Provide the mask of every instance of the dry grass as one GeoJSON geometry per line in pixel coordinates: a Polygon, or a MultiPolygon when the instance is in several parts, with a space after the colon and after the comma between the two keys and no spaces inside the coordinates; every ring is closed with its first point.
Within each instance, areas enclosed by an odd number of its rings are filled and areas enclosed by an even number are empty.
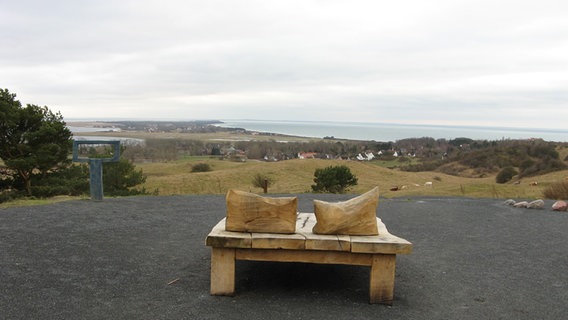
{"type": "Polygon", "coordinates": [[[258,161],[234,162],[212,158],[199,157],[194,159],[187,159],[169,163],[145,163],[136,165],[148,176],[144,186],[149,192],[158,189],[160,195],[189,194],[225,194],[230,188],[259,193],[263,190],[253,187],[252,178],[258,173],[268,176],[274,181],[268,191],[273,194],[293,194],[310,192],[315,169],[335,165],[347,165],[359,180],[358,185],[352,188],[349,193],[357,194],[365,192],[375,186],[379,186],[382,197],[429,196],[464,196],[469,197],[531,199],[542,198],[543,189],[550,184],[568,176],[568,171],[557,172],[515,184],[496,184],[494,176],[482,178],[470,178],[458,177],[435,172],[406,172],[384,168],[368,162],[308,159],[304,160],[299,159],[277,162],[262,162],[258,161]],[[191,173],[191,165],[197,162],[207,163],[213,168],[212,172],[191,173]],[[535,186],[529,186],[533,180],[540,182],[535,186]],[[390,191],[394,186],[399,187],[399,191],[390,191]],[[432,186],[425,186],[425,182],[432,182],[432,186]]]}
{"type": "Polygon", "coordinates": [[[23,198],[10,201],[6,202],[0,203],[0,209],[2,209],[14,207],[27,206],[42,205],[55,203],[64,201],[82,199],[88,199],[88,196],[79,196],[77,197],[73,196],[58,196],[45,199],[37,199],[23,198]]]}
{"type": "MultiPolygon", "coordinates": [[[[359,180],[359,184],[348,191],[355,194],[364,192],[378,185],[383,197],[398,197],[426,195],[431,196],[453,196],[528,199],[542,198],[544,189],[551,184],[565,179],[568,175],[568,170],[526,179],[519,184],[510,183],[504,184],[496,184],[494,175],[475,178],[454,176],[436,172],[404,172],[386,168],[401,165],[396,161],[376,161],[370,162],[319,160],[291,160],[271,163],[255,161],[249,161],[242,163],[206,157],[195,157],[168,163],[136,163],[137,168],[141,168],[148,177],[144,187],[150,192],[157,190],[162,195],[187,194],[223,194],[231,188],[260,193],[262,189],[253,187],[252,180],[255,174],[259,173],[271,177],[274,182],[269,189],[269,193],[280,193],[289,194],[310,192],[315,169],[338,164],[347,165],[359,180]],[[191,173],[191,166],[199,162],[206,163],[212,167],[212,172],[191,173]],[[424,186],[424,182],[432,182],[432,187],[424,186]],[[398,191],[389,191],[394,186],[400,187],[398,191]],[[529,184],[534,181],[539,182],[535,187],[529,184]]],[[[253,139],[259,141],[277,140],[298,141],[320,140],[316,138],[252,135],[227,132],[203,133],[151,133],[122,131],[124,132],[86,133],[80,135],[103,135],[128,137],[145,139],[152,138],[164,139],[223,140],[233,141],[253,139]]],[[[568,148],[558,148],[561,160],[568,156],[568,148]]]]}
{"type": "Polygon", "coordinates": [[[557,200],[568,199],[568,181],[562,181],[560,182],[556,182],[551,184],[544,189],[543,193],[546,198],[553,199],[557,200]]]}
{"type": "MultiPolygon", "coordinates": [[[[274,180],[268,191],[272,194],[294,194],[311,192],[315,169],[335,165],[347,165],[358,178],[359,184],[347,192],[354,194],[359,194],[367,191],[375,186],[379,186],[382,197],[440,196],[458,196],[484,198],[543,199],[543,192],[551,186],[568,180],[568,170],[525,179],[519,183],[496,184],[494,176],[479,178],[458,177],[437,172],[406,172],[386,168],[401,165],[395,161],[376,161],[370,162],[323,160],[292,160],[277,162],[262,162],[258,161],[234,162],[208,157],[191,157],[191,158],[165,163],[136,163],[136,167],[143,170],[148,179],[143,186],[150,192],[157,190],[159,195],[198,194],[224,194],[231,188],[258,193],[262,192],[261,188],[254,187],[252,181],[255,174],[263,174],[274,180]],[[195,163],[208,163],[213,171],[194,173],[190,172],[195,163]],[[432,186],[425,186],[425,182],[432,182],[432,186]],[[390,191],[394,187],[398,187],[399,191],[390,191]],[[539,183],[531,186],[531,182],[539,183]]],[[[250,140],[252,136],[226,132],[189,134],[183,133],[104,132],[79,134],[86,135],[142,138],[157,138],[203,140],[250,140]]],[[[74,199],[89,198],[85,197],[57,197],[49,199],[23,199],[0,204],[0,208],[27,205],[43,204],[74,199]]],[[[253,136],[255,140],[261,141],[266,140],[309,141],[315,139],[298,137],[253,136]]],[[[568,148],[559,148],[560,160],[568,157],[568,148]]]]}

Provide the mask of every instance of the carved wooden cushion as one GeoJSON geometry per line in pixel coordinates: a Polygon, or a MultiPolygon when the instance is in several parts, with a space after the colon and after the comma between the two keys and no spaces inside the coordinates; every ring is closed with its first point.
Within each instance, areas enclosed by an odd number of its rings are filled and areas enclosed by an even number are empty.
{"type": "Polygon", "coordinates": [[[237,190],[229,190],[226,196],[227,212],[227,216],[225,229],[228,231],[247,232],[276,233],[295,233],[297,209],[297,197],[263,197],[255,194],[237,190]]]}
{"type": "Polygon", "coordinates": [[[377,187],[355,198],[342,202],[331,203],[318,200],[314,200],[314,211],[316,218],[316,224],[313,228],[313,233],[318,234],[360,235],[378,235],[377,221],[376,216],[376,209],[378,205],[379,195],[379,190],[377,187]]]}

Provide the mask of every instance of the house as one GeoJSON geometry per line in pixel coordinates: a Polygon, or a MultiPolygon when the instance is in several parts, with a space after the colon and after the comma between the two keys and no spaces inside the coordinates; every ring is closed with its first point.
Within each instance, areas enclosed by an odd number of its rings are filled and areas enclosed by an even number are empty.
{"type": "Polygon", "coordinates": [[[302,152],[298,153],[298,158],[301,159],[315,159],[317,157],[317,153],[313,152],[302,152]]]}
{"type": "Polygon", "coordinates": [[[374,154],[371,152],[369,153],[364,153],[364,155],[360,153],[356,156],[357,160],[362,161],[369,161],[375,158],[374,154]]]}

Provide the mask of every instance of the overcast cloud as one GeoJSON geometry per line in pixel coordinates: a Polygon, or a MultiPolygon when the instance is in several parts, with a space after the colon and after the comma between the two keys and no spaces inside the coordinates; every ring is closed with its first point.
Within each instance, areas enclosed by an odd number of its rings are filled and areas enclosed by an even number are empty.
{"type": "Polygon", "coordinates": [[[409,1],[268,0],[136,1],[97,0],[91,1],[0,0],[0,88],[8,88],[23,103],[46,105],[70,119],[246,119],[301,120],[483,125],[492,126],[565,128],[568,115],[568,1],[485,0],[409,1]]]}

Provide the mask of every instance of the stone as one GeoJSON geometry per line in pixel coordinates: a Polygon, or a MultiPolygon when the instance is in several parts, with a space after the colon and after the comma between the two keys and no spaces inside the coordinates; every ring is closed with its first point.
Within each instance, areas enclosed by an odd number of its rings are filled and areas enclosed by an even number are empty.
{"type": "Polygon", "coordinates": [[[514,207],[519,208],[527,208],[529,204],[527,201],[520,201],[522,202],[518,202],[513,205],[514,207]]]}
{"type": "Polygon", "coordinates": [[[568,205],[565,201],[559,200],[560,201],[556,201],[552,206],[552,210],[557,211],[567,211],[568,207],[568,205]]]}
{"type": "Polygon", "coordinates": [[[528,204],[527,208],[536,209],[540,209],[544,207],[544,201],[540,199],[532,201],[528,204]]]}
{"type": "Polygon", "coordinates": [[[507,205],[511,205],[511,206],[515,204],[516,202],[516,201],[512,199],[509,199],[505,201],[504,204],[507,205]]]}

